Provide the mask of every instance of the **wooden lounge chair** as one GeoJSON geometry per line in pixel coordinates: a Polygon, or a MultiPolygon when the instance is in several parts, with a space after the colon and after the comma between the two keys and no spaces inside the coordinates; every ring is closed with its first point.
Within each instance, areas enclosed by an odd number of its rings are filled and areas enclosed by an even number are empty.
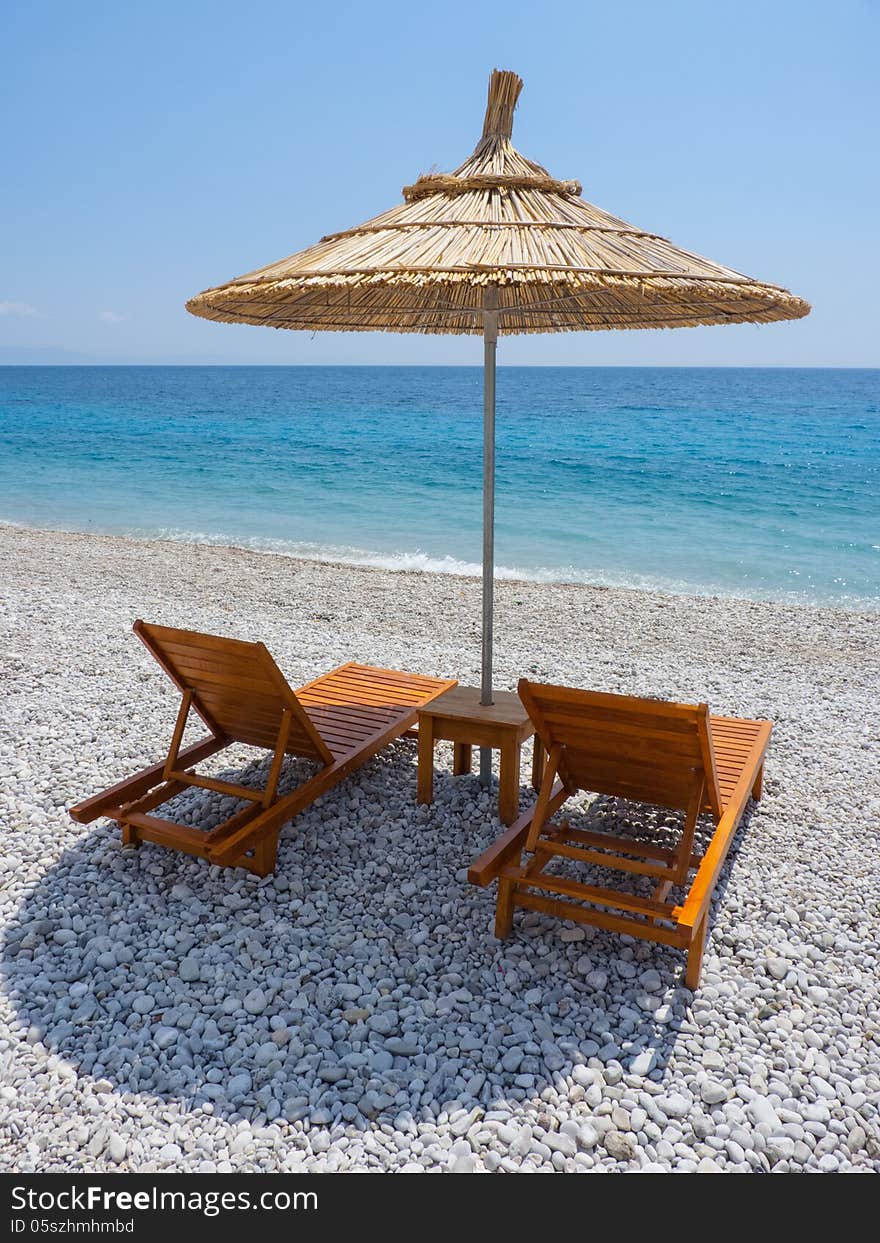
{"type": "Polygon", "coordinates": [[[772,728],[771,722],[710,716],[707,704],[686,705],[537,684],[522,679],[517,690],[549,755],[537,802],[470,866],[469,881],[483,887],[498,877],[496,935],[502,939],[511,931],[514,908],[521,907],[687,949],[686,984],[693,989],[698,985],[713,889],[749,797],[761,797],[764,759],[772,728]],[[685,820],[678,846],[672,849],[602,833],[587,832],[549,821],[566,800],[581,789],[684,811],[685,820]],[[547,865],[559,857],[650,879],[655,883],[650,897],[587,884],[546,872],[547,865]],[[695,830],[700,813],[709,811],[717,825],[704,854],[694,854],[695,830]],[[673,888],[687,890],[681,902],[666,901],[673,888]],[[523,850],[532,856],[523,864],[523,850]]]}
{"type": "Polygon", "coordinates": [[[121,823],[124,842],[135,845],[148,841],[169,846],[224,866],[241,866],[263,877],[274,869],[280,827],[416,723],[418,708],[457,682],[352,663],[345,664],[293,692],[264,645],[138,622],[133,629],[177,687],[182,698],[167,758],[70,809],[70,816],[84,824],[104,815],[121,823]],[[202,831],[153,816],[154,810],[191,785],[232,796],[248,804],[211,831],[202,831]],[[193,766],[235,742],[271,750],[273,756],[264,790],[198,774],[193,766]],[[285,755],[304,757],[319,766],[315,775],[294,790],[278,797],[278,784],[285,755]],[[182,737],[192,709],[201,717],[210,732],[205,738],[181,750],[182,737]]]}

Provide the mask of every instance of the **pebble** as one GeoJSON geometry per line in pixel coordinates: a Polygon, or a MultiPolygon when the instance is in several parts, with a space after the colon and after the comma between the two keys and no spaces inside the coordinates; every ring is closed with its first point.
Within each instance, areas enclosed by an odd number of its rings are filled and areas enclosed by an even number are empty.
{"type": "Polygon", "coordinates": [[[577,1151],[577,1144],[574,1138],[566,1134],[556,1134],[552,1132],[545,1134],[543,1142],[550,1148],[551,1152],[558,1152],[567,1157],[573,1157],[577,1151]]]}
{"type": "Polygon", "coordinates": [[[229,1099],[234,1101],[246,1095],[251,1091],[252,1083],[251,1074],[244,1072],[231,1077],[226,1085],[226,1091],[229,1099]]]}
{"type": "Polygon", "coordinates": [[[616,1160],[625,1161],[632,1159],[635,1155],[635,1149],[630,1139],[619,1131],[611,1130],[606,1133],[603,1142],[606,1152],[616,1160]]]}
{"type": "Polygon", "coordinates": [[[693,1107],[692,1101],[680,1094],[669,1094],[658,1097],[655,1102],[657,1109],[668,1118],[679,1119],[686,1117],[691,1111],[693,1107]]]}
{"type": "MultiPolygon", "coordinates": [[[[877,780],[869,731],[880,686],[872,637],[876,620],[854,612],[500,580],[496,589],[506,637],[496,652],[498,686],[514,687],[519,676],[690,701],[696,693],[722,712],[775,719],[764,798],[744,830],[739,857],[728,861],[713,913],[699,989],[685,989],[681,952],[519,910],[507,940],[493,938],[494,894],[466,883],[468,862],[497,836],[496,794],[451,773],[451,746],[437,744],[434,805],[415,803],[416,743],[405,738],[382,752],[284,828],[275,872],[265,879],[151,846],[122,850],[112,823],[74,824],[65,807],[167,751],[175,695],[129,633],[134,616],[265,641],[294,686],[350,658],[474,679],[479,666],[471,579],[322,564],[214,548],[5,529],[0,543],[4,692],[0,740],[0,914],[4,985],[0,1023],[0,1163],[26,1172],[519,1171],[630,1169],[880,1172],[880,1084],[876,1015],[880,1009],[880,938],[865,897],[864,845],[876,820],[877,780]],[[803,890],[803,835],[810,838],[810,886],[803,890]],[[583,617],[597,641],[584,645],[583,617]]],[[[630,833],[641,811],[580,797],[565,808],[575,824],[630,833]]],[[[195,789],[177,796],[172,811],[197,829],[230,814],[226,796],[195,789]]],[[[243,747],[211,769],[261,784],[266,774],[243,747]]],[[[674,821],[647,811],[645,832],[673,842],[674,821]]],[[[312,770],[291,758],[281,778],[292,787],[312,770]]]]}
{"type": "Polygon", "coordinates": [[[265,1010],[268,1003],[265,992],[262,989],[258,988],[249,992],[244,999],[243,1005],[248,1014],[255,1015],[259,1015],[265,1010]]]}
{"type": "Polygon", "coordinates": [[[767,960],[767,969],[770,975],[775,979],[780,981],[785,979],[790,969],[790,965],[785,959],[777,958],[772,958],[767,960]]]}
{"type": "Polygon", "coordinates": [[[475,1170],[476,1164],[473,1152],[470,1145],[467,1141],[459,1141],[451,1146],[449,1168],[451,1173],[462,1174],[472,1174],[475,1170]]]}
{"type": "Polygon", "coordinates": [[[648,1075],[653,1068],[656,1062],[656,1051],[652,1049],[645,1049],[633,1058],[629,1068],[631,1074],[643,1077],[648,1075]]]}
{"type": "Polygon", "coordinates": [[[700,1085],[700,1092],[701,1098],[706,1104],[715,1105],[727,1100],[729,1095],[728,1089],[723,1084],[711,1079],[707,1079],[700,1085]]]}

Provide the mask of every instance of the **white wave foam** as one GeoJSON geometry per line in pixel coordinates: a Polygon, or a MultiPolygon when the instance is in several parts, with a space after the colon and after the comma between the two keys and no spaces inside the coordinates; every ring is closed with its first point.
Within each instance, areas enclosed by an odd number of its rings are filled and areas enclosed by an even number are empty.
{"type": "MultiPolygon", "coordinates": [[[[57,526],[38,528],[18,520],[7,520],[0,517],[0,526],[73,531],[93,535],[102,534],[150,542],[164,541],[238,549],[259,554],[285,556],[296,560],[384,569],[391,572],[437,574],[479,579],[482,571],[479,563],[459,559],[449,554],[438,556],[418,550],[387,553],[350,546],[300,542],[261,536],[244,537],[174,527],[140,528],[128,527],[104,532],[57,526]]],[[[832,598],[799,590],[765,587],[752,584],[739,588],[629,572],[616,572],[605,569],[576,567],[571,564],[553,567],[495,566],[495,580],[579,585],[680,595],[776,602],[790,605],[863,611],[880,611],[880,599],[842,592],[832,598]]]]}
{"type": "MultiPolygon", "coordinates": [[[[393,552],[381,552],[351,546],[292,541],[269,537],[238,537],[173,528],[161,528],[149,534],[152,538],[183,542],[242,548],[259,553],[286,556],[300,560],[380,568],[394,572],[427,573],[473,578],[481,576],[482,570],[480,563],[462,560],[449,554],[438,556],[420,550],[393,552]]],[[[512,581],[587,582],[587,578],[573,566],[553,568],[541,566],[537,569],[500,565],[495,567],[495,578],[512,581]]],[[[135,537],[144,538],[144,532],[126,532],[135,537]]]]}

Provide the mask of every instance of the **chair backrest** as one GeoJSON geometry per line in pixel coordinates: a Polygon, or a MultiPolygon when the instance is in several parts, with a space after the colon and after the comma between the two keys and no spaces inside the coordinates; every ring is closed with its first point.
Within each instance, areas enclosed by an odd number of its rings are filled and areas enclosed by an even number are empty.
{"type": "Polygon", "coordinates": [[[521,678],[518,692],[546,749],[560,748],[559,774],[567,786],[682,810],[686,808],[705,781],[704,799],[717,817],[722,811],[706,704],[690,705],[534,683],[521,678]]]}
{"type": "Polygon", "coordinates": [[[290,711],[291,722],[286,752],[326,764],[334,762],[332,754],[264,645],[151,624],[138,620],[132,628],[178,688],[193,693],[192,705],[215,734],[250,745],[275,749],[283,713],[290,711]]]}

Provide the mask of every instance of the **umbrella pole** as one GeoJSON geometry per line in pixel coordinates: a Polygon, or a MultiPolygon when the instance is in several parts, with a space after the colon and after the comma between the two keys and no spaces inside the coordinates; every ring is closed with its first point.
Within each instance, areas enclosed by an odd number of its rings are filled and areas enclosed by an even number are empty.
{"type": "MultiPolygon", "coordinates": [[[[495,435],[495,394],[497,329],[498,319],[496,286],[486,286],[483,296],[484,381],[483,498],[482,614],[481,704],[488,705],[493,703],[493,667],[494,541],[495,435]]],[[[491,748],[480,747],[480,781],[487,788],[491,779],[491,748]]]]}

